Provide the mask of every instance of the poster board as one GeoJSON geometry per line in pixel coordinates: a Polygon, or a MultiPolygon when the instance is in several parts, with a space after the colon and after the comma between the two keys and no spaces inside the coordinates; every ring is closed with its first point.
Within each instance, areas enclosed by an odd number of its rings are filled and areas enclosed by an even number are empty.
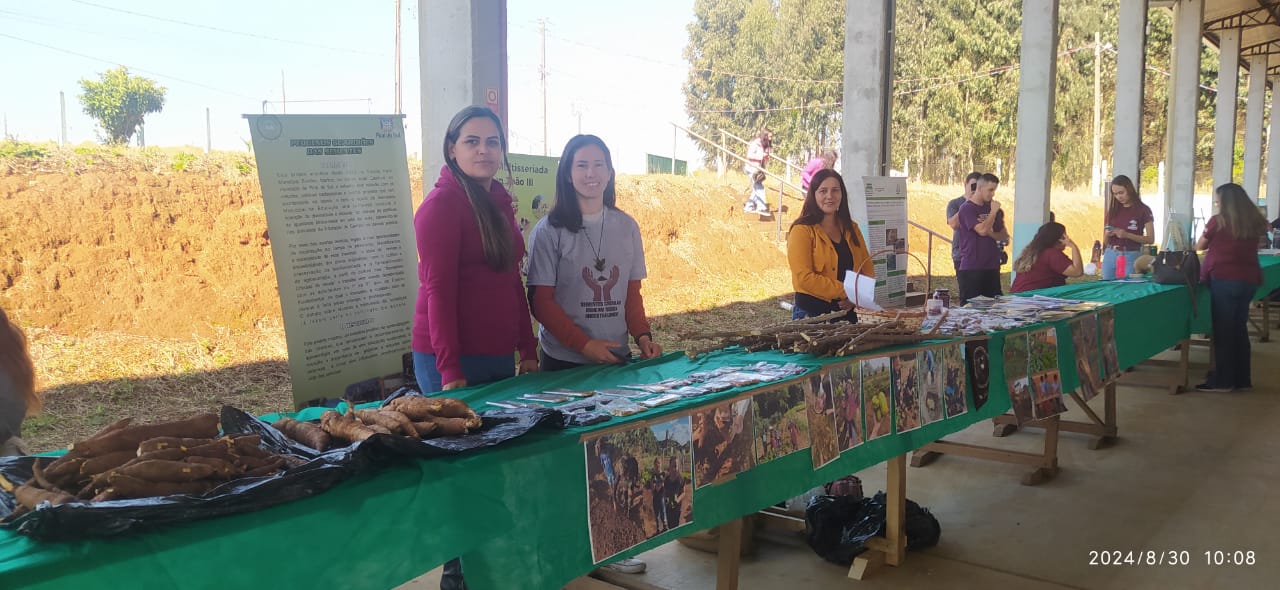
{"type": "Polygon", "coordinates": [[[870,252],[874,254],[889,249],[894,251],[873,256],[876,281],[876,301],[881,307],[888,308],[901,307],[905,304],[907,276],[907,239],[908,217],[906,177],[863,176],[867,226],[864,230],[870,252]]]}
{"type": "Polygon", "coordinates": [[[264,203],[285,328],[294,403],[299,407],[315,400],[348,397],[361,399],[402,385],[403,356],[411,350],[411,331],[417,287],[416,254],[403,122],[401,115],[263,115],[247,115],[264,203]]]}
{"type": "Polygon", "coordinates": [[[525,240],[527,248],[530,234],[533,228],[550,210],[554,202],[556,189],[555,182],[559,158],[553,157],[518,154],[507,154],[512,173],[510,179],[499,173],[498,178],[512,195],[515,203],[515,216],[525,240]]]}

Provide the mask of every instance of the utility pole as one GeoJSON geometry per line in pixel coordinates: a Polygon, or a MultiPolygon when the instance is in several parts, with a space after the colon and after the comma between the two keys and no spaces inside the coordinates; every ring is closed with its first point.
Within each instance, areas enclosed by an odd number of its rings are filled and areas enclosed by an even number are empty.
{"type": "Polygon", "coordinates": [[[395,69],[395,114],[402,114],[401,65],[401,0],[395,0],[395,49],[394,53],[395,69]]]}
{"type": "Polygon", "coordinates": [[[206,107],[206,153],[211,153],[211,122],[210,111],[209,107],[206,107]]]}
{"type": "Polygon", "coordinates": [[[1101,167],[1101,69],[1100,65],[1101,55],[1100,33],[1095,31],[1094,38],[1094,103],[1093,122],[1092,187],[1093,195],[1100,195],[1103,181],[1101,167]]]}
{"type": "Polygon", "coordinates": [[[541,42],[541,59],[539,69],[541,83],[542,101],[543,137],[543,156],[548,156],[547,110],[547,87],[546,83],[547,75],[545,47],[546,18],[538,19],[541,42]]]}
{"type": "Polygon", "coordinates": [[[282,98],[281,103],[282,107],[282,114],[287,114],[287,98],[285,92],[285,80],[284,71],[285,70],[281,69],[281,86],[282,98]]]}
{"type": "MultiPolygon", "coordinates": [[[[61,91],[59,92],[60,100],[60,116],[61,122],[60,145],[64,147],[67,143],[67,127],[66,120],[65,97],[65,93],[61,91]]],[[[6,137],[7,135],[7,119],[6,121],[6,137]]]]}

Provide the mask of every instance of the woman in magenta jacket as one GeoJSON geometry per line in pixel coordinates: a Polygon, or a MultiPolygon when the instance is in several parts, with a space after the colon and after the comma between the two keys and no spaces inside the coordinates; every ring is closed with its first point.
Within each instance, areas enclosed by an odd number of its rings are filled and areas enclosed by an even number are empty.
{"type": "Polygon", "coordinates": [[[495,177],[500,169],[507,169],[506,142],[499,118],[487,108],[472,105],[459,112],[448,125],[443,147],[446,162],[435,185],[418,209],[414,220],[419,258],[419,289],[412,332],[414,365],[418,383],[424,394],[500,380],[516,374],[515,352],[520,352],[519,372],[537,371],[536,345],[518,266],[525,253],[524,241],[514,217],[513,198],[495,177]]]}

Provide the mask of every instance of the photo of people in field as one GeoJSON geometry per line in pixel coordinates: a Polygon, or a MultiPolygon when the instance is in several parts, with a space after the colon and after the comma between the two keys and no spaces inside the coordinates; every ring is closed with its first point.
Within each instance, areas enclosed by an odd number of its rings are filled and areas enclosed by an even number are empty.
{"type": "Polygon", "coordinates": [[[919,428],[921,424],[918,395],[919,389],[918,361],[916,352],[911,352],[892,357],[891,366],[894,388],[896,426],[899,433],[905,432],[919,428]]]}
{"type": "Polygon", "coordinates": [[[604,435],[585,442],[589,529],[593,560],[599,562],[667,531],[692,522],[692,473],[691,416],[682,416],[671,420],[604,435]]]}
{"type": "Polygon", "coordinates": [[[863,442],[863,409],[859,374],[860,362],[854,361],[830,367],[828,374],[832,388],[836,413],[836,427],[838,448],[841,452],[855,447],[863,442]]]}
{"type": "Polygon", "coordinates": [[[919,414],[921,418],[921,425],[927,425],[942,420],[944,416],[944,409],[943,392],[945,376],[941,348],[931,348],[918,352],[919,363],[920,387],[918,398],[919,414]]]}
{"type": "Polygon", "coordinates": [[[836,438],[836,419],[831,382],[827,372],[820,372],[812,375],[804,381],[809,427],[811,453],[814,469],[823,466],[840,456],[836,438]]]}
{"type": "Polygon", "coordinates": [[[888,356],[861,360],[860,373],[863,408],[866,424],[866,436],[865,440],[869,441],[890,434],[892,428],[893,380],[890,369],[890,361],[888,356]]]}
{"type": "Polygon", "coordinates": [[[1029,370],[1030,340],[1028,332],[1023,331],[1005,337],[1003,357],[1005,377],[1015,416],[1019,424],[1033,420],[1032,401],[1029,382],[1029,370]]]}
{"type": "Polygon", "coordinates": [[[1070,324],[1075,352],[1075,364],[1080,383],[1080,392],[1083,400],[1087,401],[1096,396],[1104,386],[1104,376],[1102,370],[1101,352],[1098,343],[1098,318],[1096,314],[1092,314],[1074,321],[1070,324]]]}
{"type": "Polygon", "coordinates": [[[1067,409],[1064,402],[1059,371],[1051,371],[1032,376],[1030,380],[1031,392],[1034,400],[1033,413],[1034,418],[1038,420],[1065,413],[1067,409]]]}
{"type": "Polygon", "coordinates": [[[966,369],[962,345],[956,344],[942,348],[945,375],[944,386],[945,417],[950,418],[967,413],[966,394],[966,369]]]}
{"type": "Polygon", "coordinates": [[[750,397],[735,401],[724,403],[697,411],[691,415],[694,465],[694,481],[697,488],[729,480],[736,474],[754,467],[752,405],[750,397]]]}
{"type": "Polygon", "coordinates": [[[772,460],[808,448],[810,444],[809,429],[804,385],[800,382],[793,382],[780,388],[756,395],[752,397],[753,410],[755,454],[757,464],[772,460]]]}
{"type": "Polygon", "coordinates": [[[1115,320],[1114,309],[1108,308],[1099,313],[1100,334],[1102,350],[1104,373],[1104,380],[1109,381],[1116,379],[1119,375],[1120,368],[1118,362],[1118,354],[1115,339],[1115,320]]]}
{"type": "Polygon", "coordinates": [[[1033,375],[1051,371],[1057,371],[1059,368],[1057,352],[1057,334],[1055,328],[1044,328],[1030,333],[1028,362],[1028,373],[1033,375]]]}

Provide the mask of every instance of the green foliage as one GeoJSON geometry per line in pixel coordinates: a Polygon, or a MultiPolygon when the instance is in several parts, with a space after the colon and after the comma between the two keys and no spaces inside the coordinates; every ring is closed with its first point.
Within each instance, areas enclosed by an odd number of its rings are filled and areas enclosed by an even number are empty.
{"type": "Polygon", "coordinates": [[[164,105],[166,89],[148,78],[129,75],[127,67],[120,66],[99,75],[99,80],[80,79],[80,83],[83,93],[80,97],[85,113],[96,120],[106,136],[103,141],[110,144],[126,144],[144,121],[144,117],[148,114],[161,111],[164,105]]]}
{"type": "Polygon", "coordinates": [[[175,155],[171,166],[174,171],[185,171],[197,158],[197,156],[183,151],[175,155]]]}
{"type": "Polygon", "coordinates": [[[30,143],[9,139],[0,143],[0,160],[7,159],[23,159],[40,160],[44,158],[49,154],[50,146],[30,143]]]}

